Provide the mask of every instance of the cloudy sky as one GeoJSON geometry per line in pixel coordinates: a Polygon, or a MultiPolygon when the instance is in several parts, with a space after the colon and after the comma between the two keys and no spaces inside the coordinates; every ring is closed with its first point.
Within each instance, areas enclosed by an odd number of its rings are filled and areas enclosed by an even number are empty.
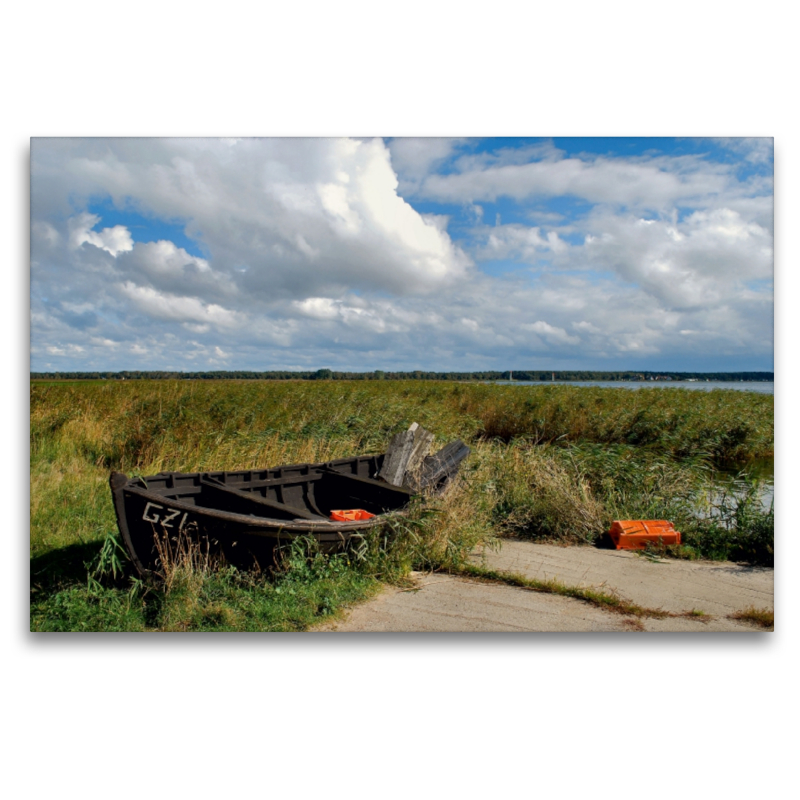
{"type": "Polygon", "coordinates": [[[771,139],[556,138],[552,139],[125,139],[34,138],[31,147],[31,367],[32,371],[290,369],[394,370],[573,369],[773,370],[773,151],[771,139]]]}

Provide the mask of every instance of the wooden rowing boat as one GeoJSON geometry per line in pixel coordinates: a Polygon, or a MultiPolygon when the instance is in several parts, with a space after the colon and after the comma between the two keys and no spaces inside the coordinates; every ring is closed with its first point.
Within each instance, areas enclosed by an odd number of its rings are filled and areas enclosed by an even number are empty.
{"type": "Polygon", "coordinates": [[[109,481],[121,537],[134,565],[141,575],[160,571],[165,555],[187,541],[199,543],[206,553],[220,554],[229,562],[238,566],[267,565],[273,561],[276,546],[299,536],[312,537],[324,553],[343,549],[351,539],[405,511],[415,495],[441,493],[450,483],[470,449],[460,441],[452,442],[435,455],[420,458],[413,445],[421,436],[413,425],[409,432],[397,435],[386,454],[357,456],[320,463],[293,464],[258,470],[200,472],[196,473],[164,472],[152,476],[131,478],[113,471],[109,481]],[[330,517],[341,510],[367,513],[337,515],[343,522],[330,517]],[[407,469],[413,455],[418,461],[416,469],[407,469]],[[393,483],[386,479],[387,471],[393,474],[393,483]]]}

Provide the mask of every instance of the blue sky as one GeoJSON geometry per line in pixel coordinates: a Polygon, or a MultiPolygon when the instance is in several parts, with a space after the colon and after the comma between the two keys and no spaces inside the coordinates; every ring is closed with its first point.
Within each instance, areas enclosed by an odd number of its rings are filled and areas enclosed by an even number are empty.
{"type": "Polygon", "coordinates": [[[31,369],[35,371],[151,369],[308,369],[385,370],[572,369],[773,370],[773,155],[771,139],[555,138],[219,139],[33,139],[31,153],[31,369]]]}

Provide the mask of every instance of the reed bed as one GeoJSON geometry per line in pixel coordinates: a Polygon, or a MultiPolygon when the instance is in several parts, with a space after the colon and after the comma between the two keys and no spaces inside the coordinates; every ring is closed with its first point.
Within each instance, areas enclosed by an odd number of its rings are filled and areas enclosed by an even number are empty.
{"type": "Polygon", "coordinates": [[[759,506],[757,481],[744,474],[721,494],[714,488],[714,468],[773,455],[773,397],[733,391],[694,392],[678,389],[615,389],[567,386],[523,387],[433,382],[100,381],[84,383],[34,382],[31,387],[31,619],[32,629],[298,630],[375,590],[381,581],[401,581],[410,569],[458,568],[474,546],[508,535],[576,543],[597,543],[614,518],[669,518],[684,532],[684,545],[674,555],[772,563],[774,516],[759,506]],[[454,490],[444,498],[415,509],[411,516],[365,538],[341,557],[324,558],[300,542],[272,575],[254,575],[186,559],[176,562],[168,585],[144,586],[127,571],[108,568],[119,555],[112,540],[116,526],[107,483],[111,468],[135,475],[170,470],[244,469],[328,459],[384,450],[391,436],[416,421],[436,433],[440,444],[459,436],[474,449],[454,490]]]}

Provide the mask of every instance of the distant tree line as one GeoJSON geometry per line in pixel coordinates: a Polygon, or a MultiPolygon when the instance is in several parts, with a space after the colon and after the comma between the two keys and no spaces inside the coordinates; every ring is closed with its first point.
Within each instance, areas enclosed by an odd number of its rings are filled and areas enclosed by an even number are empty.
{"type": "Polygon", "coordinates": [[[188,372],[166,371],[76,372],[30,372],[32,380],[203,380],[417,380],[474,381],[514,380],[525,381],[671,381],[689,380],[728,381],[774,381],[774,372],[669,372],[607,371],[536,371],[530,370],[463,372],[443,372],[421,371],[399,372],[378,370],[371,372],[345,372],[328,369],[320,369],[315,371],[206,371],[188,372]]]}

